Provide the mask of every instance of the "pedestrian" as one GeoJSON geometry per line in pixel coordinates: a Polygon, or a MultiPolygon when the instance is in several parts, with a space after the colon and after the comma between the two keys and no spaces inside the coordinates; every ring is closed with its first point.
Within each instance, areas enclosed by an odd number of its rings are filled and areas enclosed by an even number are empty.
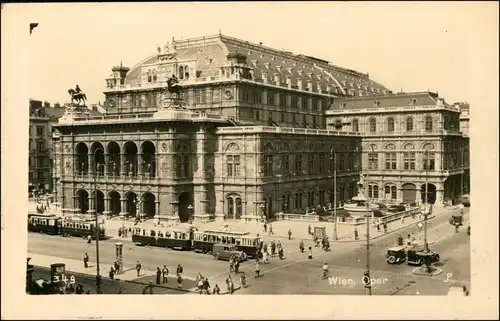
{"type": "Polygon", "coordinates": [[[299,244],[299,248],[301,253],[304,253],[304,243],[302,239],[299,244]]]}
{"type": "Polygon", "coordinates": [[[83,258],[84,266],[86,268],[88,268],[89,257],[87,253],[86,252],[83,258]]]}
{"type": "Polygon", "coordinates": [[[120,269],[120,265],[118,261],[115,261],[114,264],[115,274],[118,274],[120,269]]]}
{"type": "Polygon", "coordinates": [[[183,281],[182,277],[180,273],[179,274],[178,272],[177,277],[178,288],[182,288],[182,283],[183,281]]]}
{"type": "Polygon", "coordinates": [[[234,261],[232,257],[229,259],[229,273],[233,272],[234,268],[234,261]]]}
{"type": "Polygon", "coordinates": [[[402,216],[401,219],[401,224],[404,224],[404,216],[402,216]]]}
{"type": "Polygon", "coordinates": [[[411,236],[412,241],[415,241],[416,240],[415,233],[412,233],[411,236]]]}
{"type": "Polygon", "coordinates": [[[309,246],[308,251],[309,251],[308,255],[308,259],[312,259],[313,257],[312,251],[312,247],[310,246],[309,246]]]}
{"type": "Polygon", "coordinates": [[[119,228],[118,231],[118,237],[121,238],[122,236],[122,228],[119,228]]]}
{"type": "Polygon", "coordinates": [[[276,251],[276,244],[274,240],[272,240],[271,243],[271,254],[274,258],[276,251]]]}
{"type": "Polygon", "coordinates": [[[376,227],[378,232],[380,232],[380,224],[378,223],[377,222],[376,227]]]}
{"type": "Polygon", "coordinates": [[[227,292],[229,293],[231,289],[231,285],[232,281],[231,275],[229,275],[227,279],[226,277],[227,292]]]}
{"type": "Polygon", "coordinates": [[[110,267],[109,273],[109,277],[112,281],[114,278],[115,271],[113,267],[110,267]]]}
{"type": "Polygon", "coordinates": [[[384,233],[387,233],[387,223],[385,222],[383,223],[384,233]]]}
{"type": "Polygon", "coordinates": [[[255,266],[254,271],[255,272],[254,277],[257,278],[260,276],[260,266],[258,262],[257,262],[255,266]]]}
{"type": "Polygon", "coordinates": [[[290,228],[288,231],[288,239],[291,240],[292,232],[290,228]]]}
{"type": "Polygon", "coordinates": [[[220,289],[218,285],[219,284],[216,284],[213,289],[213,294],[215,295],[219,295],[220,293],[220,289]]]}
{"type": "Polygon", "coordinates": [[[357,228],[355,228],[354,233],[355,240],[358,240],[358,232],[357,228]]]}
{"type": "Polygon", "coordinates": [[[142,266],[141,264],[138,260],[136,264],[137,277],[141,276],[140,275],[140,273],[142,266]]]}
{"type": "Polygon", "coordinates": [[[87,289],[86,294],[91,294],[89,289],[88,291],[87,289]]]}
{"type": "Polygon", "coordinates": [[[92,235],[88,235],[87,238],[87,243],[90,244],[91,244],[92,237],[90,236],[92,235]]]}
{"type": "Polygon", "coordinates": [[[308,225],[308,235],[312,235],[312,232],[311,225],[308,225]]]}
{"type": "Polygon", "coordinates": [[[183,266],[182,268],[181,264],[178,264],[176,271],[177,274],[182,274],[183,272],[183,266]]]}
{"type": "Polygon", "coordinates": [[[161,282],[162,271],[161,270],[158,266],[157,268],[156,275],[156,284],[160,284],[161,282]]]}
{"type": "Polygon", "coordinates": [[[197,282],[197,287],[200,295],[201,293],[202,295],[204,280],[203,278],[198,278],[197,276],[198,281],[197,282]]]}
{"type": "Polygon", "coordinates": [[[269,224],[269,235],[274,235],[273,228],[272,229],[272,224],[269,224]]]}
{"type": "Polygon", "coordinates": [[[263,224],[264,232],[267,232],[267,223],[265,223],[263,224]]]}
{"type": "Polygon", "coordinates": [[[241,288],[245,288],[246,286],[246,276],[245,272],[242,272],[241,276],[240,274],[240,278],[241,288]]]}
{"type": "Polygon", "coordinates": [[[208,278],[204,278],[203,283],[203,288],[204,292],[208,295],[210,294],[210,284],[208,280],[208,278]]]}
{"type": "Polygon", "coordinates": [[[235,274],[238,274],[239,273],[240,261],[237,259],[235,262],[235,274]]]}
{"type": "Polygon", "coordinates": [[[168,277],[169,271],[165,264],[162,270],[163,282],[164,284],[168,283],[168,277]]]}

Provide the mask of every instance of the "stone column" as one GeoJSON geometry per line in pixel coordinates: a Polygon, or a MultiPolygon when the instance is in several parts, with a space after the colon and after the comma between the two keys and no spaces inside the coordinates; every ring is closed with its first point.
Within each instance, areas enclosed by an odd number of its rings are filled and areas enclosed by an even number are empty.
{"type": "Polygon", "coordinates": [[[126,155],[125,153],[121,153],[120,156],[120,176],[125,176],[126,174],[126,170],[128,170],[124,167],[126,167],[126,155]]]}
{"type": "Polygon", "coordinates": [[[436,196],[435,205],[438,206],[443,206],[444,204],[444,191],[442,190],[436,190],[436,196]]]}
{"type": "Polygon", "coordinates": [[[128,214],[126,206],[127,204],[126,205],[126,200],[125,198],[122,198],[120,199],[121,203],[121,212],[118,214],[121,216],[126,215],[128,214]]]}
{"type": "Polygon", "coordinates": [[[155,202],[155,216],[160,217],[160,203],[157,199],[155,202]]]}
{"type": "Polygon", "coordinates": [[[110,198],[106,197],[104,199],[104,209],[103,214],[106,215],[110,214],[111,213],[109,209],[110,207],[110,198]]]}
{"type": "Polygon", "coordinates": [[[111,164],[109,162],[109,155],[110,154],[106,153],[104,155],[104,176],[108,176],[109,174],[109,167],[111,164]]]}
{"type": "Polygon", "coordinates": [[[94,163],[93,154],[89,153],[88,156],[88,173],[89,175],[93,175],[94,173],[94,163]]]}
{"type": "Polygon", "coordinates": [[[144,154],[140,153],[137,156],[137,170],[138,176],[143,176],[144,172],[143,155],[144,154]]]}
{"type": "Polygon", "coordinates": [[[93,214],[97,211],[93,210],[95,209],[94,198],[91,192],[89,198],[88,196],[89,204],[89,210],[86,212],[89,214],[93,214]]]}

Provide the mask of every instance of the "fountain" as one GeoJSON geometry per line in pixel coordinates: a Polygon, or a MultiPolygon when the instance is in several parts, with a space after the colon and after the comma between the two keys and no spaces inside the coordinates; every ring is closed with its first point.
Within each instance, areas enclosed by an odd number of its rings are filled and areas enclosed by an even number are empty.
{"type": "Polygon", "coordinates": [[[351,198],[351,202],[344,204],[344,209],[349,212],[352,217],[362,217],[366,216],[367,212],[367,203],[368,201],[369,212],[368,210],[370,216],[373,211],[378,208],[375,204],[370,204],[368,200],[365,195],[365,189],[366,187],[364,182],[363,175],[360,175],[360,178],[357,184],[358,190],[358,195],[351,198]]]}

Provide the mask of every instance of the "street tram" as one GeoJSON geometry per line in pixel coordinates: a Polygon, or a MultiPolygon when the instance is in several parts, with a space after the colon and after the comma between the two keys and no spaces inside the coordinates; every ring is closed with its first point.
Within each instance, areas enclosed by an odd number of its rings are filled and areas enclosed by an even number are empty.
{"type": "MultiPolygon", "coordinates": [[[[72,218],[65,218],[58,220],[59,233],[63,236],[67,236],[86,237],[91,236],[94,240],[96,236],[95,229],[95,220],[90,218],[79,218],[76,217],[72,218]]],[[[104,225],[102,221],[99,224],[99,239],[104,239],[106,238],[104,225]]]]}
{"type": "Polygon", "coordinates": [[[250,257],[254,257],[259,249],[260,237],[248,234],[250,232],[223,231],[219,230],[206,230],[202,231],[195,231],[193,234],[193,250],[197,252],[208,253],[212,251],[214,244],[222,244],[235,245],[237,249],[242,251],[250,257]]]}
{"type": "MultiPolygon", "coordinates": [[[[95,220],[91,218],[71,217],[62,217],[52,214],[28,214],[28,231],[54,235],[68,236],[85,237],[92,236],[90,237],[95,238],[95,220]]],[[[99,223],[100,228],[99,239],[106,239],[104,224],[104,221],[99,223]]]]}
{"type": "Polygon", "coordinates": [[[147,222],[145,223],[140,223],[133,228],[132,235],[132,239],[133,243],[141,245],[146,245],[171,248],[173,249],[186,250],[191,250],[192,246],[192,237],[193,229],[190,224],[181,224],[174,226],[166,227],[152,223],[147,222]]]}
{"type": "Polygon", "coordinates": [[[59,217],[53,214],[28,214],[28,232],[35,232],[47,234],[52,235],[58,235],[59,233],[58,223],[59,217]]]}

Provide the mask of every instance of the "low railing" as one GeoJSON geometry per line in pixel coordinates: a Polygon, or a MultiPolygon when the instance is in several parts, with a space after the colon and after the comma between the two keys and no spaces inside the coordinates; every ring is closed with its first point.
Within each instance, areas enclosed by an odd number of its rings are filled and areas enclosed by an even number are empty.
{"type": "Polygon", "coordinates": [[[293,214],[285,213],[279,212],[281,213],[276,213],[276,218],[278,221],[283,220],[296,221],[300,221],[319,222],[320,215],[302,214],[293,214]]]}

